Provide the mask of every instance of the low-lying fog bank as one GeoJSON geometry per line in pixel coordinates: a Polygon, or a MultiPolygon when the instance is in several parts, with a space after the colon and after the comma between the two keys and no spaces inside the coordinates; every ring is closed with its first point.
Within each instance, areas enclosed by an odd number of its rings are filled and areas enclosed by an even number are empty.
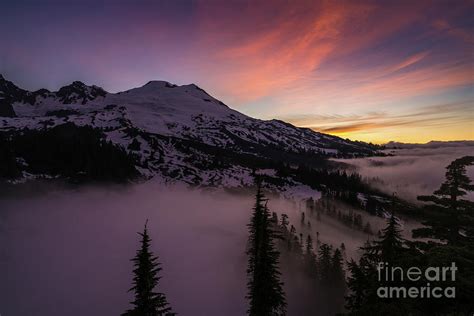
{"type": "MultiPolygon", "coordinates": [[[[138,233],[148,218],[153,251],[158,254],[163,270],[159,289],[167,294],[168,299],[178,315],[246,315],[246,257],[247,225],[254,202],[253,194],[232,194],[220,192],[204,192],[176,186],[170,187],[152,182],[143,184],[119,188],[90,187],[74,190],[59,189],[28,197],[1,197],[0,205],[0,314],[5,315],[33,315],[37,316],[64,315],[119,315],[129,307],[132,293],[127,293],[132,281],[132,264],[129,260],[135,255],[139,241],[138,233]]],[[[300,225],[300,215],[306,204],[270,196],[269,206],[272,211],[287,213],[299,233],[311,234],[315,240],[318,231],[320,241],[338,246],[344,241],[348,257],[357,256],[357,250],[368,238],[365,233],[351,229],[332,218],[323,215],[319,221],[307,214],[312,223],[311,228],[300,225]]],[[[301,302],[301,280],[297,278],[298,272],[288,271],[288,267],[282,270],[288,299],[289,315],[299,315],[307,302],[301,302]]],[[[383,219],[371,218],[372,226],[377,229],[383,225],[383,219]]]]}
{"type": "MultiPolygon", "coordinates": [[[[434,190],[438,189],[440,185],[445,179],[445,167],[452,161],[458,158],[469,155],[474,155],[474,146],[445,146],[447,147],[431,148],[391,149],[385,152],[394,154],[394,156],[351,159],[338,159],[338,160],[355,166],[357,172],[366,177],[381,179],[381,182],[373,181],[373,185],[378,187],[389,193],[396,192],[399,196],[412,201],[416,201],[416,195],[431,194],[434,190]]],[[[467,173],[470,178],[474,178],[474,167],[467,167],[467,173]]],[[[474,199],[472,194],[467,198],[474,199]]]]}

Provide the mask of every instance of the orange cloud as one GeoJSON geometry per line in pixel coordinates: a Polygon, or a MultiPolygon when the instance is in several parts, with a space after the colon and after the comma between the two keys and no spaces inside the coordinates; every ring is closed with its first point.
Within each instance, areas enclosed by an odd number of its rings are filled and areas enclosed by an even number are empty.
{"type": "MultiPolygon", "coordinates": [[[[388,141],[386,134],[396,134],[393,132],[408,131],[410,132],[418,130],[418,137],[429,137],[430,133],[423,135],[420,131],[430,128],[441,129],[449,127],[462,127],[471,123],[474,119],[474,113],[471,108],[474,101],[472,98],[461,102],[429,105],[420,109],[414,109],[407,113],[387,113],[381,112],[369,113],[362,115],[302,115],[295,117],[287,117],[281,118],[298,126],[307,127],[318,131],[346,137],[352,137],[356,139],[364,139],[364,135],[372,135],[364,140],[373,140],[374,135],[380,138],[381,142],[388,141]]],[[[468,136],[464,139],[471,139],[474,137],[472,127],[470,131],[466,131],[468,136]]]]}
{"type": "Polygon", "coordinates": [[[265,33],[254,36],[249,36],[250,39],[242,43],[237,43],[221,50],[216,53],[217,60],[234,64],[230,81],[224,79],[223,83],[230,90],[234,90],[238,94],[249,99],[261,97],[275,89],[281,88],[303,77],[312,71],[336,49],[342,26],[345,21],[347,13],[342,7],[331,10],[325,8],[320,12],[316,12],[302,22],[296,15],[288,17],[275,28],[265,33]],[[235,82],[239,82],[239,86],[235,87],[235,82]]]}
{"type": "MultiPolygon", "coordinates": [[[[201,22],[201,32],[207,35],[199,41],[205,45],[215,49],[213,64],[203,64],[203,71],[210,72],[219,83],[219,90],[232,95],[235,101],[239,103],[246,102],[274,94],[275,90],[290,89],[318,76],[319,68],[328,61],[344,57],[352,53],[368,47],[416,21],[427,3],[412,5],[409,10],[404,5],[392,6],[379,5],[370,1],[363,2],[299,1],[289,3],[276,1],[272,4],[256,1],[241,12],[232,14],[240,14],[247,18],[236,22],[250,26],[236,29],[229,20],[230,9],[226,8],[224,12],[214,7],[210,7],[204,2],[199,18],[201,22]],[[227,19],[219,19],[220,15],[227,19]]],[[[403,69],[420,61],[428,55],[427,51],[413,55],[387,70],[391,72],[403,69]]]]}
{"type": "MultiPolygon", "coordinates": [[[[284,5],[282,10],[272,18],[275,22],[261,30],[251,30],[240,40],[226,42],[226,46],[218,48],[215,54],[216,62],[220,64],[225,64],[231,74],[217,74],[220,83],[226,91],[232,91],[236,97],[247,100],[254,99],[267,95],[273,90],[285,88],[289,85],[307,77],[315,70],[338,49],[349,19],[359,18],[356,13],[369,10],[372,6],[360,5],[342,5],[335,2],[324,2],[320,5],[310,5],[306,6],[294,3],[284,5]]],[[[233,36],[239,37],[239,35],[221,25],[221,21],[215,21],[206,27],[222,33],[218,35],[211,35],[211,38],[233,36]]],[[[269,7],[263,7],[261,12],[257,13],[256,20],[264,20],[269,7]]]]}

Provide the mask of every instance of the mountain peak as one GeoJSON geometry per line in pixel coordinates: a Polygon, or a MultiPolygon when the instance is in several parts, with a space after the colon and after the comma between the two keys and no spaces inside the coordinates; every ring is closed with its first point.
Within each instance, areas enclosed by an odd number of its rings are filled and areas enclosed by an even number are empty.
{"type": "Polygon", "coordinates": [[[13,96],[14,94],[14,98],[16,98],[21,99],[23,94],[24,94],[28,91],[18,88],[13,82],[9,81],[6,79],[0,74],[0,91],[3,92],[3,95],[9,95],[13,96]]]}
{"type": "Polygon", "coordinates": [[[159,80],[152,80],[145,84],[143,87],[152,88],[172,88],[177,87],[177,85],[169,83],[170,82],[159,80]]]}
{"type": "Polygon", "coordinates": [[[98,97],[104,97],[107,93],[103,88],[93,85],[89,86],[80,81],[75,81],[70,84],[59,89],[56,94],[64,104],[79,103],[85,104],[89,101],[93,100],[98,97]]]}
{"type": "Polygon", "coordinates": [[[73,86],[82,87],[86,87],[86,84],[81,81],[74,81],[70,84],[73,86]]]}

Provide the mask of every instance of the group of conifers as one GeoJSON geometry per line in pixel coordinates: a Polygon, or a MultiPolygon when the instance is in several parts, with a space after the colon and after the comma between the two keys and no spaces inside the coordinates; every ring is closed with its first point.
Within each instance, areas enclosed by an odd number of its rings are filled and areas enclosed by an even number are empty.
{"type": "MultiPolygon", "coordinates": [[[[431,203],[424,206],[428,216],[424,228],[413,231],[414,237],[431,237],[441,242],[410,242],[402,238],[398,219],[393,215],[387,220],[387,225],[379,239],[368,243],[362,247],[363,253],[359,262],[352,260],[348,263],[349,276],[347,282],[349,294],[346,298],[346,312],[350,315],[377,315],[381,312],[385,315],[400,315],[406,313],[413,315],[424,315],[434,309],[450,311],[454,310],[454,315],[463,315],[473,304],[468,295],[474,294],[474,279],[461,279],[463,286],[458,298],[449,305],[442,302],[383,301],[375,296],[375,291],[378,284],[373,280],[377,274],[375,268],[378,261],[413,264],[429,264],[434,260],[459,260],[462,274],[474,276],[474,202],[462,198],[469,191],[474,191],[474,187],[466,174],[466,166],[474,165],[474,157],[466,156],[454,161],[447,167],[446,180],[432,196],[420,196],[419,200],[431,203]]],[[[282,238],[274,228],[272,216],[267,205],[258,180],[253,211],[248,225],[249,235],[246,253],[248,257],[247,274],[248,280],[247,285],[248,315],[253,316],[279,316],[286,315],[286,301],[279,269],[279,252],[275,244],[275,239],[282,238]]],[[[175,315],[164,294],[155,290],[160,279],[158,275],[162,268],[150,249],[150,240],[146,223],[143,232],[139,233],[141,237],[141,246],[132,260],[134,264],[133,287],[129,290],[135,292],[131,308],[122,315],[139,316],[175,315]]]]}
{"type": "MultiPolygon", "coordinates": [[[[248,293],[246,297],[249,301],[249,315],[286,315],[286,301],[278,265],[279,261],[279,253],[274,243],[274,239],[278,237],[273,227],[272,218],[261,189],[260,182],[258,182],[255,204],[250,222],[248,226],[249,232],[248,247],[246,252],[248,256],[247,272],[248,276],[248,293]]],[[[127,316],[168,316],[175,315],[164,294],[155,290],[160,279],[158,275],[162,269],[157,257],[150,251],[150,239],[146,222],[143,232],[138,233],[141,237],[141,246],[132,260],[134,264],[134,270],[133,287],[129,290],[134,292],[134,299],[131,303],[132,307],[122,315],[127,316]]]]}

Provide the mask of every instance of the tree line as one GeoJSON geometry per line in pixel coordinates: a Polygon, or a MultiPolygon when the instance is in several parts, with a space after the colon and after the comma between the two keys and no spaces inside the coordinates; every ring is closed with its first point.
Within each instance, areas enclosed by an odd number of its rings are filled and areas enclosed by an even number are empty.
{"type": "Polygon", "coordinates": [[[464,198],[474,187],[466,174],[466,167],[474,164],[474,157],[467,156],[455,160],[446,167],[445,182],[431,195],[417,197],[420,201],[425,202],[423,209],[427,217],[423,223],[425,227],[412,230],[414,238],[424,237],[430,239],[411,241],[402,238],[400,224],[398,219],[393,212],[380,239],[365,244],[361,249],[362,255],[359,261],[351,260],[349,264],[350,275],[347,282],[350,292],[346,301],[347,314],[352,315],[471,315],[474,308],[474,232],[474,203],[464,198]],[[441,284],[445,287],[455,287],[455,297],[403,298],[380,298],[377,292],[379,288],[387,285],[399,288],[419,287],[426,286],[426,282],[420,280],[415,282],[400,278],[380,281],[378,277],[378,264],[383,263],[402,268],[404,272],[413,267],[417,267],[424,271],[431,267],[449,267],[454,262],[458,269],[455,280],[447,280],[441,284]]]}
{"type": "Polygon", "coordinates": [[[61,176],[77,181],[82,180],[124,182],[137,177],[139,174],[135,166],[135,157],[121,148],[106,140],[102,132],[89,126],[77,126],[71,122],[47,129],[39,130],[26,129],[12,134],[6,133],[0,133],[0,177],[12,179],[20,176],[22,172],[52,176],[61,176]]]}

